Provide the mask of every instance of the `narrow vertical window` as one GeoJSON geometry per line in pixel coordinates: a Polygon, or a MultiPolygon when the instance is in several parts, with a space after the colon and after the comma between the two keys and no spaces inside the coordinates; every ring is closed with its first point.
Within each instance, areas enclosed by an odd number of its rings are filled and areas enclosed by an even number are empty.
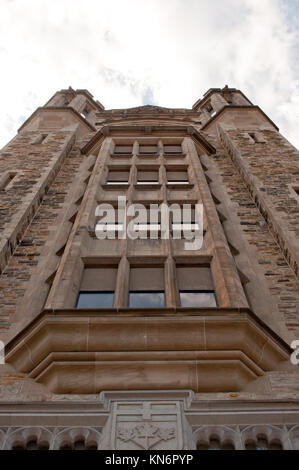
{"type": "Polygon", "coordinates": [[[76,308],[112,308],[114,303],[114,295],[116,282],[117,268],[116,266],[106,266],[100,267],[97,266],[85,268],[82,279],[80,290],[77,301],[76,308]]]}
{"type": "Polygon", "coordinates": [[[86,118],[89,112],[86,106],[81,112],[80,115],[81,113],[82,117],[86,118]]]}
{"type": "Polygon", "coordinates": [[[131,267],[130,274],[130,281],[129,304],[129,308],[161,308],[165,307],[164,278],[164,267],[151,266],[147,267],[131,267]]]}
{"type": "Polygon", "coordinates": [[[248,134],[254,143],[259,143],[259,140],[256,134],[254,133],[250,133],[248,134]]]}
{"type": "Polygon", "coordinates": [[[218,307],[211,274],[209,267],[199,266],[177,265],[177,275],[180,301],[181,307],[218,307]]]}

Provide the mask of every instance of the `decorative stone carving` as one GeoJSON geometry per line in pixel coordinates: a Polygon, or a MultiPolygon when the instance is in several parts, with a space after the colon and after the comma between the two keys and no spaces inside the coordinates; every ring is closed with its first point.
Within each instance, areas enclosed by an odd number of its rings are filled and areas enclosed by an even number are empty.
{"type": "Polygon", "coordinates": [[[144,450],[149,450],[153,448],[158,444],[163,441],[167,441],[176,437],[176,431],[175,427],[166,428],[162,428],[148,423],[145,423],[134,427],[130,429],[124,428],[120,428],[118,431],[118,438],[125,442],[130,442],[130,441],[140,447],[144,450]]]}
{"type": "Polygon", "coordinates": [[[106,447],[119,450],[147,450],[151,449],[162,450],[178,450],[183,448],[182,424],[180,403],[173,401],[166,402],[158,401],[146,401],[142,402],[117,402],[113,404],[112,418],[110,426],[112,431],[111,436],[111,443],[106,447]]]}
{"type": "Polygon", "coordinates": [[[5,431],[0,429],[0,450],[2,449],[4,444],[5,438],[5,431]]]}
{"type": "Polygon", "coordinates": [[[14,448],[23,449],[25,450],[26,448],[34,450],[45,449],[43,450],[49,449],[51,444],[52,438],[52,433],[48,428],[41,427],[27,426],[29,427],[18,428],[16,429],[12,428],[8,433],[5,440],[4,445],[4,450],[13,450],[14,448]]]}
{"type": "Polygon", "coordinates": [[[220,448],[227,448],[231,447],[234,449],[242,449],[242,446],[240,432],[238,427],[218,426],[202,426],[194,432],[194,437],[197,447],[204,447],[209,448],[210,444],[212,440],[218,440],[220,448]]]}
{"type": "Polygon", "coordinates": [[[70,450],[74,449],[78,450],[89,449],[95,450],[99,448],[100,441],[101,437],[101,433],[94,428],[84,427],[73,427],[60,430],[55,434],[53,446],[53,450],[66,449],[70,450]]]}
{"type": "Polygon", "coordinates": [[[265,443],[261,445],[261,449],[269,450],[280,449],[287,449],[286,434],[284,431],[283,427],[267,425],[252,425],[254,426],[249,426],[243,429],[241,433],[242,435],[242,441],[244,449],[249,448],[259,448],[259,441],[263,441],[265,443]]]}

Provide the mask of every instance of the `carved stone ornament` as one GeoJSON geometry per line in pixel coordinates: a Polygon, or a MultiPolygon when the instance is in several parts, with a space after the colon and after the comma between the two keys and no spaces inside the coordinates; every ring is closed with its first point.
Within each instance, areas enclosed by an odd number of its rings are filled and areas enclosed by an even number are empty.
{"type": "Polygon", "coordinates": [[[111,447],[118,450],[173,450],[182,449],[183,445],[180,402],[167,402],[153,401],[151,402],[118,402],[114,404],[112,424],[112,436],[111,447]]]}

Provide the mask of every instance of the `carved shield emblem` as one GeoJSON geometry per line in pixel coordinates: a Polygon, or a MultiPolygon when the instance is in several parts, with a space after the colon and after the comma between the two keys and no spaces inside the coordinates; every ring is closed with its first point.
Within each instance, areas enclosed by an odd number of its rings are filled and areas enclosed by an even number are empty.
{"type": "Polygon", "coordinates": [[[170,402],[149,401],[145,402],[129,403],[119,402],[114,404],[113,422],[112,429],[112,443],[114,449],[121,450],[178,450],[182,449],[183,442],[182,437],[181,415],[179,402],[170,402]]]}

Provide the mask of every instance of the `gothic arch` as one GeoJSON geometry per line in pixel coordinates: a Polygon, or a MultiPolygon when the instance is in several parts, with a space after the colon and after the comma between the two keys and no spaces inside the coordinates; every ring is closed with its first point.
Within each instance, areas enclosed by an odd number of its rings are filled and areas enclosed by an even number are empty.
{"type": "Polygon", "coordinates": [[[49,429],[42,427],[37,427],[31,426],[11,430],[8,434],[3,448],[5,450],[47,450],[50,448],[52,439],[52,433],[49,429]]]}
{"type": "Polygon", "coordinates": [[[61,430],[55,436],[53,446],[53,450],[96,450],[99,448],[101,437],[101,433],[97,430],[93,428],[87,427],[72,427],[61,430]]]}

